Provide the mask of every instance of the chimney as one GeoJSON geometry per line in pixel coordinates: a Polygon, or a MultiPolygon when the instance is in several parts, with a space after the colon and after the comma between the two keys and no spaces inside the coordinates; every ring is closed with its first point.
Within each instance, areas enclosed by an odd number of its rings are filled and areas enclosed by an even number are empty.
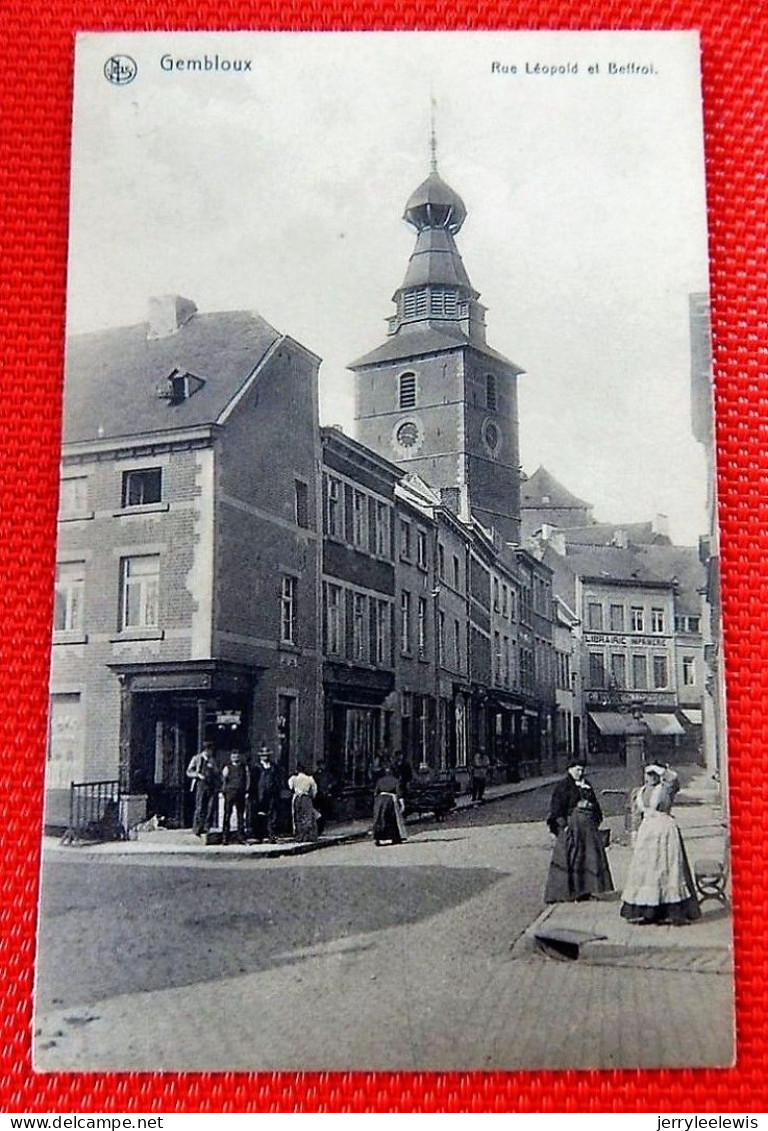
{"type": "Polygon", "coordinates": [[[564,557],[566,556],[566,540],[565,533],[560,530],[552,530],[549,540],[549,543],[552,548],[559,556],[564,557]]]}
{"type": "Polygon", "coordinates": [[[440,489],[440,498],[442,506],[454,514],[458,516],[460,512],[460,489],[457,487],[446,487],[440,489]]]}
{"type": "Polygon", "coordinates": [[[628,548],[628,537],[627,532],[624,528],[619,528],[614,531],[614,534],[612,540],[612,544],[617,547],[624,550],[628,548]]]}
{"type": "Polygon", "coordinates": [[[669,537],[669,524],[668,515],[657,513],[653,521],[652,526],[653,533],[666,537],[669,537]]]}
{"type": "Polygon", "coordinates": [[[177,295],[167,295],[150,298],[148,306],[148,324],[147,339],[152,340],[166,337],[175,333],[190,320],[197,311],[197,305],[190,300],[177,295]]]}

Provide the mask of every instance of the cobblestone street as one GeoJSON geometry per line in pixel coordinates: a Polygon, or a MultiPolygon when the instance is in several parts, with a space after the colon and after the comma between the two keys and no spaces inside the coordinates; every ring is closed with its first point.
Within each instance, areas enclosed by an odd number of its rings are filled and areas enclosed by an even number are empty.
{"type": "Polygon", "coordinates": [[[389,1069],[508,1068],[723,1064],[731,1062],[732,981],[722,974],[561,962],[511,949],[542,910],[541,896],[552,842],[538,815],[547,793],[541,791],[456,816],[444,825],[416,826],[404,846],[378,849],[367,839],[298,858],[238,860],[133,859],[47,862],[37,1009],[37,1068],[389,1069]]]}

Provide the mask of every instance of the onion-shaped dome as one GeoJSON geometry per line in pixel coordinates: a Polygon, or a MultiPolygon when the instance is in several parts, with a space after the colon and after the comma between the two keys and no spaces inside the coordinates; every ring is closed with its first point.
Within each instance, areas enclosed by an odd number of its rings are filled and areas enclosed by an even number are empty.
{"type": "Polygon", "coordinates": [[[433,170],[427,178],[412,194],[406,204],[403,218],[420,232],[430,228],[445,228],[453,234],[457,233],[463,224],[467,214],[466,208],[460,196],[440,178],[437,172],[433,170]]]}

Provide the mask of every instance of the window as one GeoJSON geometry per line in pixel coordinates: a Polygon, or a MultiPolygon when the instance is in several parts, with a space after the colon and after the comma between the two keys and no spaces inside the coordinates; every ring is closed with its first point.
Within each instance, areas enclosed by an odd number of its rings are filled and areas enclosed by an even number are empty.
{"type": "Polygon", "coordinates": [[[497,411],[497,399],[496,380],[495,375],[490,373],[486,375],[486,405],[488,410],[493,411],[497,411]]]}
{"type": "Polygon", "coordinates": [[[409,653],[411,649],[411,594],[407,591],[403,590],[401,594],[401,651],[404,653],[409,653]]]}
{"type": "Polygon", "coordinates": [[[437,551],[438,557],[438,568],[439,578],[445,578],[445,550],[442,543],[438,543],[437,551]]]}
{"type": "Polygon", "coordinates": [[[609,612],[610,632],[620,633],[624,632],[624,607],[620,604],[611,604],[609,612]]]}
{"type": "Polygon", "coordinates": [[[367,598],[364,594],[354,593],[353,598],[352,650],[354,660],[363,661],[368,660],[368,651],[367,642],[368,638],[367,627],[367,598]]]}
{"type": "Polygon", "coordinates": [[[500,610],[500,584],[498,578],[493,578],[493,607],[494,611],[499,612],[500,610]]]}
{"type": "Polygon", "coordinates": [[[390,664],[390,649],[389,645],[390,629],[390,605],[385,601],[377,601],[375,627],[375,661],[379,664],[390,664]]]}
{"type": "Polygon", "coordinates": [[[281,583],[281,600],[280,607],[281,611],[280,638],[283,643],[295,643],[296,585],[296,579],[292,577],[283,577],[281,583]]]}
{"type": "Polygon", "coordinates": [[[409,372],[400,375],[399,382],[399,408],[402,410],[415,408],[417,403],[416,390],[416,377],[415,373],[409,372]]]}
{"type": "Polygon", "coordinates": [[[458,619],[454,619],[454,650],[456,670],[460,671],[462,667],[461,634],[461,627],[458,619]]]}
{"type": "Polygon", "coordinates": [[[510,590],[510,621],[514,622],[517,617],[517,595],[515,590],[510,590]]]}
{"type": "Polygon", "coordinates": [[[405,520],[401,520],[400,525],[400,556],[406,559],[410,559],[411,553],[411,524],[405,520]]]}
{"type": "Polygon", "coordinates": [[[509,591],[507,585],[502,585],[502,616],[507,617],[509,613],[509,591]]]}
{"type": "Polygon", "coordinates": [[[648,680],[647,657],[641,654],[635,654],[632,658],[633,688],[639,690],[647,690],[648,686],[648,680]]]}
{"type": "Polygon", "coordinates": [[[700,631],[700,618],[697,616],[688,617],[688,633],[698,634],[700,631]]]}
{"type": "Polygon", "coordinates": [[[326,510],[326,519],[327,533],[332,537],[341,538],[343,534],[343,507],[341,481],[329,475],[327,481],[326,510]]]}
{"type": "Polygon", "coordinates": [[[87,508],[87,487],[88,481],[86,476],[62,479],[60,486],[60,494],[59,513],[63,517],[84,513],[87,508]]]}
{"type": "Polygon", "coordinates": [[[419,597],[418,602],[418,648],[420,658],[424,658],[426,653],[427,643],[427,600],[423,597],[419,597]]]}
{"type": "Polygon", "coordinates": [[[162,496],[162,472],[160,467],[147,469],[123,472],[122,483],[122,508],[160,503],[162,496]]]}
{"type": "Polygon", "coordinates": [[[438,610],[437,631],[438,664],[444,667],[445,661],[445,615],[444,611],[438,610]]]}
{"type": "Polygon", "coordinates": [[[494,633],[494,682],[499,686],[502,681],[502,676],[501,667],[502,663],[501,640],[500,633],[496,630],[494,633]]]}
{"type": "Polygon", "coordinates": [[[309,519],[308,484],[300,479],[294,479],[295,497],[295,521],[298,526],[306,529],[310,526],[309,519]]]}
{"type": "Polygon", "coordinates": [[[405,318],[425,316],[427,312],[427,293],[425,289],[414,289],[406,292],[403,301],[403,314],[405,318]]]}
{"type": "Polygon", "coordinates": [[[676,633],[685,631],[685,618],[680,616],[675,615],[674,620],[674,630],[676,633]]]}
{"type": "Polygon", "coordinates": [[[390,558],[390,513],[389,509],[385,503],[376,501],[376,514],[375,521],[376,525],[375,544],[375,552],[380,556],[390,558]]]}
{"type": "Polygon", "coordinates": [[[644,630],[644,612],[643,607],[632,606],[630,610],[630,616],[631,630],[634,632],[638,632],[642,633],[644,630]]]}
{"type": "Polygon", "coordinates": [[[508,688],[510,684],[510,643],[509,638],[505,636],[503,640],[502,667],[503,682],[508,688]]]}
{"type": "Polygon", "coordinates": [[[589,686],[593,688],[603,688],[605,685],[605,675],[604,658],[601,653],[589,653],[589,686]]]}
{"type": "Polygon", "coordinates": [[[367,545],[367,516],[368,510],[366,497],[362,492],[355,490],[353,493],[353,542],[356,547],[361,549],[365,549],[367,545]]]}
{"type": "Polygon", "coordinates": [[[612,680],[618,688],[626,688],[626,658],[623,654],[615,653],[611,655],[611,672],[612,680]]]}
{"type": "Polygon", "coordinates": [[[662,633],[665,631],[664,622],[664,611],[662,608],[654,607],[651,610],[651,628],[653,633],[662,633]]]}
{"type": "Polygon", "coordinates": [[[83,627],[83,597],[85,574],[85,562],[80,562],[61,563],[56,569],[54,619],[54,630],[58,632],[81,632],[83,627]]]}
{"type": "Polygon", "coordinates": [[[455,317],[458,309],[457,294],[456,290],[439,287],[433,287],[431,291],[430,300],[430,313],[434,316],[438,316],[455,317]]]}
{"type": "Polygon", "coordinates": [[[668,672],[667,659],[666,655],[657,655],[653,657],[653,666],[654,686],[655,690],[668,687],[668,672]]]}
{"type": "Polygon", "coordinates": [[[342,611],[343,607],[342,600],[342,591],[339,586],[328,584],[326,592],[326,653],[333,655],[338,655],[342,652],[343,632],[342,634],[343,618],[342,611]]]}
{"type": "Polygon", "coordinates": [[[683,680],[683,685],[688,687],[696,685],[695,658],[692,656],[683,656],[682,662],[683,680]]]}
{"type": "Polygon", "coordinates": [[[153,628],[158,626],[158,601],[160,556],[155,554],[121,559],[121,575],[120,630],[124,631],[133,628],[153,628]]]}
{"type": "Polygon", "coordinates": [[[588,629],[591,631],[601,631],[603,627],[602,610],[602,605],[599,603],[588,603],[587,614],[588,629]]]}
{"type": "Polygon", "coordinates": [[[427,569],[427,532],[418,528],[417,533],[417,562],[419,567],[423,569],[427,569]]]}
{"type": "Polygon", "coordinates": [[[453,582],[454,588],[458,590],[460,587],[460,564],[458,556],[454,554],[452,559],[453,569],[453,582]]]}

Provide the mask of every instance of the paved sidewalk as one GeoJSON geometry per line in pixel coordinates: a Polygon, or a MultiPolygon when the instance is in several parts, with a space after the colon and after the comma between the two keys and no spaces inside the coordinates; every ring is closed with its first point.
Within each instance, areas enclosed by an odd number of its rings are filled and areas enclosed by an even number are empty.
{"type": "MultiPolygon", "coordinates": [[[[299,843],[286,838],[279,839],[277,843],[255,843],[220,845],[207,845],[189,830],[173,830],[161,828],[137,832],[134,840],[97,843],[64,844],[58,837],[45,837],[43,844],[45,856],[71,860],[92,858],[93,856],[143,860],[148,856],[173,856],[236,859],[268,857],[298,856],[364,839],[371,835],[371,820],[356,820],[333,825],[325,831],[318,841],[310,843],[299,843]]],[[[486,790],[483,804],[552,785],[562,777],[561,773],[528,779],[518,783],[508,783],[490,786],[486,790]]],[[[479,803],[472,801],[468,795],[458,795],[454,812],[476,807],[479,803]]],[[[407,816],[406,823],[410,825],[434,818],[429,814],[407,816]]]]}
{"type": "MultiPolygon", "coordinates": [[[[542,912],[515,944],[512,956],[519,957],[536,953],[597,965],[644,967],[650,969],[683,970],[700,973],[731,974],[733,969],[731,904],[724,906],[715,900],[707,900],[702,906],[702,918],[684,927],[633,925],[620,917],[620,896],[631,857],[631,846],[620,817],[607,821],[613,833],[608,855],[616,890],[612,895],[578,903],[560,903],[551,905],[542,912]]],[[[697,859],[723,859],[726,842],[726,829],[713,784],[702,770],[679,795],[673,812],[682,832],[692,869],[697,859]]]]}

